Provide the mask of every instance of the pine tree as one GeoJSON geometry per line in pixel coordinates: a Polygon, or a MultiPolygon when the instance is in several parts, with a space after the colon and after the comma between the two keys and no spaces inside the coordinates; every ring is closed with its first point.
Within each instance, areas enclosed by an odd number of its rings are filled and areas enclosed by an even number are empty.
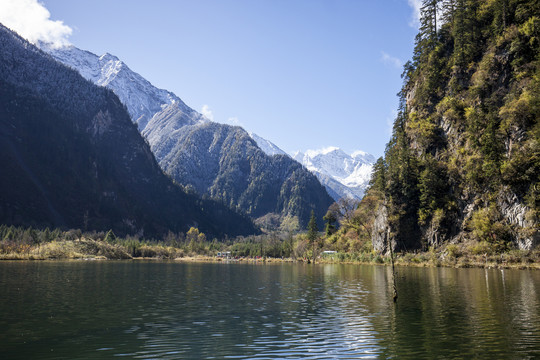
{"type": "Polygon", "coordinates": [[[326,220],[325,231],[326,236],[330,236],[336,232],[336,226],[337,218],[334,212],[330,210],[328,210],[326,214],[323,218],[323,220],[326,220]]]}
{"type": "Polygon", "coordinates": [[[315,260],[315,248],[317,240],[319,235],[318,232],[318,228],[315,215],[313,210],[312,209],[310,219],[308,225],[308,230],[307,235],[308,241],[312,246],[312,253],[313,263],[315,260]]]}
{"type": "Polygon", "coordinates": [[[369,183],[370,188],[382,194],[384,194],[386,187],[386,176],[387,166],[385,161],[383,157],[379,157],[373,167],[372,176],[369,183]]]}
{"type": "Polygon", "coordinates": [[[437,18],[439,10],[439,5],[440,0],[423,0],[421,9],[420,30],[421,37],[425,39],[435,40],[437,36],[437,18]]]}

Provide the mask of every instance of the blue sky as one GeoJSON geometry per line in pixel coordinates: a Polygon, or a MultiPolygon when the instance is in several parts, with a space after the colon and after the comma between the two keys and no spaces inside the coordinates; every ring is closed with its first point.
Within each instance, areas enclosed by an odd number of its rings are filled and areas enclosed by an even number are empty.
{"type": "MultiPolygon", "coordinates": [[[[50,21],[61,21],[70,28],[62,35],[76,46],[100,55],[106,52],[114,54],[156,86],[173,91],[190,106],[219,122],[237,124],[273,142],[287,152],[336,146],[348,151],[363,150],[378,156],[383,154],[398,103],[397,94],[401,85],[402,64],[411,57],[415,34],[413,0],[155,0],[151,1],[73,0],[41,0],[41,4],[50,12],[50,21]]],[[[35,3],[37,0],[14,0],[20,3],[35,3]]]]}

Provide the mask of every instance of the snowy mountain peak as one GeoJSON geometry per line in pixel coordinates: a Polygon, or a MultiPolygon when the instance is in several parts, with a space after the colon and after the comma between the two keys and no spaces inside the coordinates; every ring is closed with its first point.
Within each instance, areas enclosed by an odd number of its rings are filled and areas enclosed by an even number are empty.
{"type": "Polygon", "coordinates": [[[194,110],[185,105],[176,95],[166,90],[157,88],[139,74],[133,71],[117,57],[109,53],[98,56],[88,51],[81,50],[72,45],[60,48],[56,48],[44,43],[39,43],[40,48],[51,55],[58,61],[75,69],[84,77],[98,85],[110,88],[126,106],[130,115],[142,132],[153,116],[162,111],[173,104],[177,104],[177,109],[188,115],[190,119],[195,119],[194,110]]]}
{"type": "Polygon", "coordinates": [[[109,53],[102,54],[99,58],[100,61],[120,61],[117,57],[109,53]]]}
{"type": "Polygon", "coordinates": [[[342,197],[354,198],[358,200],[362,198],[369,182],[375,158],[371,155],[362,151],[356,151],[349,155],[341,149],[336,147],[328,147],[317,150],[308,150],[304,152],[298,152],[292,157],[301,163],[309,170],[315,174],[323,184],[334,199],[337,200],[342,197]]]}
{"type": "Polygon", "coordinates": [[[336,155],[340,155],[345,154],[340,148],[331,146],[329,147],[328,147],[316,150],[307,150],[304,155],[310,156],[308,157],[313,158],[319,156],[324,156],[328,155],[332,153],[336,153],[336,155]]]}

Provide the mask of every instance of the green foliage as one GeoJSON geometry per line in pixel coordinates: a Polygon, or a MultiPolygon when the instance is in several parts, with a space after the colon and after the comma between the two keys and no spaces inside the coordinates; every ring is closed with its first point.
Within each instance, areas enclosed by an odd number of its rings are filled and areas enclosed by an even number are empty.
{"type": "MultiPolygon", "coordinates": [[[[375,164],[369,193],[384,203],[388,211],[388,227],[400,249],[420,248],[428,241],[433,243],[466,233],[479,244],[488,244],[491,252],[500,252],[507,248],[517,236],[534,237],[537,232],[528,225],[526,229],[510,223],[498,209],[501,194],[512,194],[516,202],[529,208],[530,224],[537,223],[540,213],[540,18],[540,3],[536,0],[423,0],[421,22],[412,61],[406,64],[403,75],[404,84],[400,93],[400,108],[384,157],[375,164]],[[467,222],[463,220],[466,206],[480,207],[467,222]]],[[[340,244],[341,236],[333,244],[340,244]]]]}
{"type": "Polygon", "coordinates": [[[386,189],[387,181],[386,179],[387,175],[387,165],[383,157],[379,157],[373,167],[372,175],[369,183],[370,189],[371,189],[380,193],[384,193],[386,189]]]}
{"type": "Polygon", "coordinates": [[[311,214],[307,229],[307,238],[311,245],[313,243],[317,240],[319,234],[318,233],[318,228],[316,218],[314,213],[312,210],[311,214]]]}
{"type": "Polygon", "coordinates": [[[454,259],[460,256],[461,254],[461,252],[459,248],[456,244],[449,244],[446,246],[446,250],[449,257],[454,259]]]}
{"type": "Polygon", "coordinates": [[[298,217],[294,216],[288,215],[282,221],[279,228],[282,232],[294,233],[300,230],[300,226],[298,217]]]}
{"type": "Polygon", "coordinates": [[[104,241],[110,243],[112,243],[116,241],[116,236],[113,231],[114,230],[109,230],[106,235],[104,241]]]}
{"type": "Polygon", "coordinates": [[[495,207],[493,207],[480,209],[474,212],[468,224],[472,238],[481,243],[483,242],[489,244],[492,251],[501,252],[508,249],[512,235],[510,226],[504,222],[495,207]]]}
{"type": "Polygon", "coordinates": [[[337,229],[336,225],[337,219],[338,221],[337,217],[333,212],[329,210],[323,218],[326,222],[325,227],[325,234],[326,236],[330,236],[335,233],[337,229]]]}
{"type": "Polygon", "coordinates": [[[426,225],[428,221],[434,214],[436,210],[446,209],[449,202],[449,187],[447,174],[443,163],[440,162],[429,156],[422,164],[423,169],[420,174],[418,186],[420,194],[419,199],[419,223],[422,225],[426,225]]]}

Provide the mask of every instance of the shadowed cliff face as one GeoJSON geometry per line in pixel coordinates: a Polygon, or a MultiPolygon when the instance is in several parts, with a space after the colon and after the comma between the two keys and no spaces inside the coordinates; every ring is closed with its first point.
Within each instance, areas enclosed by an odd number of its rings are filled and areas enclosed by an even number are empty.
{"type": "Polygon", "coordinates": [[[191,226],[197,226],[214,235],[227,234],[232,235],[256,232],[251,222],[221,205],[186,194],[163,174],[152,153],[132,122],[124,106],[110,90],[96,86],[84,79],[75,71],[67,68],[5,28],[0,26],[0,131],[2,154],[0,161],[3,170],[0,175],[0,221],[8,224],[42,226],[60,226],[93,230],[113,229],[119,233],[137,233],[149,236],[158,236],[168,231],[186,231],[191,226]]]}

